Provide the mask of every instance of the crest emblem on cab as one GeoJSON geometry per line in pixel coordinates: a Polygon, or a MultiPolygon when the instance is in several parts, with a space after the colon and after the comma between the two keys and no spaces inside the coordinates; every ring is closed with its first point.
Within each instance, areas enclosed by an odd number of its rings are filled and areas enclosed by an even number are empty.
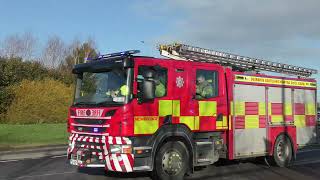
{"type": "Polygon", "coordinates": [[[182,88],[184,85],[184,79],[180,76],[179,75],[176,79],[176,85],[178,88],[182,88]]]}

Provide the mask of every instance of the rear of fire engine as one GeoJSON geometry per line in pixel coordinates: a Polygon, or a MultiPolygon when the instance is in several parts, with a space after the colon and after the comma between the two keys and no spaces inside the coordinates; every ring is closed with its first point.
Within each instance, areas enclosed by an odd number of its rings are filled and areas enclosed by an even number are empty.
{"type": "Polygon", "coordinates": [[[210,165],[222,158],[229,160],[256,157],[264,157],[275,165],[283,167],[289,165],[294,160],[297,150],[317,142],[316,95],[316,80],[307,77],[318,72],[315,70],[220,52],[181,44],[160,46],[160,54],[171,59],[162,59],[149,57],[133,56],[138,51],[129,51],[100,56],[85,63],[76,65],[72,71],[77,77],[74,104],[69,108],[68,131],[70,135],[69,140],[68,157],[70,164],[82,167],[103,167],[106,171],[127,172],[148,171],[153,172],[154,177],[161,179],[182,179],[186,173],[193,173],[193,167],[210,165]],[[260,70],[296,75],[296,79],[264,75],[256,71],[260,70]],[[208,92],[198,92],[204,88],[208,92]]]}

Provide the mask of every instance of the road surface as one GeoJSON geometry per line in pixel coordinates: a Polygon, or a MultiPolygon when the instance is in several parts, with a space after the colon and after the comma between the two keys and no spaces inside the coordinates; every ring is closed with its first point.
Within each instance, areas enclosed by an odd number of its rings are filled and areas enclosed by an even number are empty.
{"type": "MultiPolygon", "coordinates": [[[[198,170],[192,175],[185,178],[191,180],[220,179],[226,180],[233,179],[237,180],[240,179],[264,179],[268,180],[295,179],[299,180],[316,179],[320,179],[320,150],[315,150],[311,151],[307,151],[298,154],[298,159],[292,167],[288,168],[269,167],[262,161],[225,162],[222,164],[216,164],[198,170]]],[[[0,180],[8,179],[29,180],[38,180],[42,179],[51,180],[67,180],[71,179],[82,180],[110,180],[123,179],[127,180],[131,179],[140,180],[151,180],[147,173],[115,174],[105,174],[103,169],[84,169],[79,172],[76,167],[74,167],[66,163],[66,156],[53,156],[37,159],[32,159],[16,161],[0,161],[0,180]]]]}

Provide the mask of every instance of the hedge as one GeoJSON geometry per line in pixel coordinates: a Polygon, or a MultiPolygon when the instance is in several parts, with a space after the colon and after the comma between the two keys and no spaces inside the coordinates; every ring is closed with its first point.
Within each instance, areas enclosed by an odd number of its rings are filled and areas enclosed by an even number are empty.
{"type": "Polygon", "coordinates": [[[48,78],[44,78],[46,79],[33,81],[31,80],[24,80],[18,85],[12,86],[10,88],[14,95],[14,98],[7,112],[6,119],[6,123],[16,124],[55,123],[59,123],[66,122],[67,116],[67,112],[72,100],[73,88],[59,81],[48,78]]]}

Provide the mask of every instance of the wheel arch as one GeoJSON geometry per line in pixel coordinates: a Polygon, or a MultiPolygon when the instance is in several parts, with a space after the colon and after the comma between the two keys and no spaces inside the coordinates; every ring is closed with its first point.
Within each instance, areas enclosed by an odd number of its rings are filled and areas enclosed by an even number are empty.
{"type": "Polygon", "coordinates": [[[274,147],[277,140],[280,136],[284,136],[289,139],[290,145],[291,143],[292,152],[292,156],[295,160],[296,158],[296,150],[295,145],[293,139],[289,133],[285,132],[282,132],[278,134],[272,143],[272,147],[270,153],[271,156],[275,155],[274,154],[274,147]]]}
{"type": "Polygon", "coordinates": [[[194,146],[193,148],[192,138],[193,134],[192,132],[186,125],[182,124],[168,124],[161,127],[160,127],[153,137],[152,144],[152,150],[153,148],[152,155],[152,159],[151,168],[153,171],[156,154],[162,145],[163,145],[167,142],[172,141],[181,141],[186,146],[189,156],[190,166],[190,170],[194,169],[193,168],[193,156],[194,158],[193,152],[194,146]]]}

